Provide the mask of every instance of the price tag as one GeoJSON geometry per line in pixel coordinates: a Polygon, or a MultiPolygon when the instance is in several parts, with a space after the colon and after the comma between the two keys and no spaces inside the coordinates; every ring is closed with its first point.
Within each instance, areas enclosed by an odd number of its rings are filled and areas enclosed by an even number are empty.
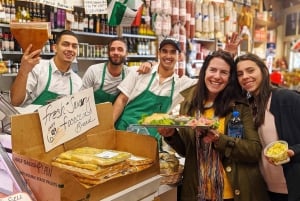
{"type": "Polygon", "coordinates": [[[109,159],[110,158],[112,158],[118,155],[118,153],[110,151],[105,151],[101,153],[96,155],[97,157],[109,159]]]}

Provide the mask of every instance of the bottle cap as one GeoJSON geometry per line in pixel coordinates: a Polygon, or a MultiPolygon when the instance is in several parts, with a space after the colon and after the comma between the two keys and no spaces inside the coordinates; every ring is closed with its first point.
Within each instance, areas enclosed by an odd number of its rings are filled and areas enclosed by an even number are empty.
{"type": "Polygon", "coordinates": [[[240,114],[239,111],[235,111],[237,110],[233,111],[232,115],[234,115],[232,116],[236,118],[237,116],[238,118],[240,114]]]}

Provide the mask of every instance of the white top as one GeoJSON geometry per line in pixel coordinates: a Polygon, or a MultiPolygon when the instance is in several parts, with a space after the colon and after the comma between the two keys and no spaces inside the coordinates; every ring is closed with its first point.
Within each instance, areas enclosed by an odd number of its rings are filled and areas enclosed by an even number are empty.
{"type": "MultiPolygon", "coordinates": [[[[166,79],[160,84],[159,81],[159,76],[157,72],[149,89],[153,93],[160,96],[170,96],[173,77],[175,82],[174,91],[172,102],[171,110],[179,103],[184,99],[179,93],[184,90],[191,86],[196,84],[198,80],[190,78],[186,76],[179,78],[177,74],[174,74],[170,77],[166,79]]],[[[138,73],[132,71],[120,84],[118,89],[128,97],[128,103],[134,99],[143,92],[147,87],[152,77],[152,73],[139,75],[138,73]]]]}
{"type": "Polygon", "coordinates": [[[46,86],[48,80],[49,70],[49,62],[52,69],[52,74],[51,81],[49,87],[49,91],[56,93],[60,95],[69,95],[71,91],[70,84],[70,76],[72,83],[72,93],[75,93],[79,91],[82,85],[82,81],[80,77],[70,68],[67,72],[63,73],[58,70],[54,62],[53,58],[49,60],[41,60],[40,63],[35,66],[28,76],[26,88],[26,96],[21,106],[25,106],[31,104],[44,90],[46,86]]]}
{"type": "MultiPolygon", "coordinates": [[[[86,89],[92,87],[93,87],[93,91],[97,91],[100,87],[102,82],[102,76],[105,63],[98,63],[100,64],[96,64],[92,65],[88,68],[83,76],[82,80],[83,82],[82,89],[86,89]]],[[[111,94],[118,94],[119,92],[117,86],[121,83],[122,79],[122,72],[119,76],[115,77],[110,74],[108,70],[108,68],[106,68],[104,84],[103,85],[103,90],[108,93],[111,94]]],[[[124,65],[123,64],[124,76],[125,78],[131,71],[135,71],[138,69],[134,67],[128,67],[124,65]]]]}
{"type": "MultiPolygon", "coordinates": [[[[287,188],[286,181],[284,175],[282,165],[276,166],[268,162],[264,155],[262,150],[262,159],[260,165],[260,169],[265,181],[266,181],[267,185],[269,191],[277,193],[287,194],[287,188]]],[[[269,111],[270,107],[271,97],[273,96],[270,96],[265,114],[265,123],[261,126],[260,127],[258,131],[259,135],[263,148],[264,149],[268,144],[277,140],[278,140],[278,135],[276,130],[274,117],[272,113],[269,111]]]]}

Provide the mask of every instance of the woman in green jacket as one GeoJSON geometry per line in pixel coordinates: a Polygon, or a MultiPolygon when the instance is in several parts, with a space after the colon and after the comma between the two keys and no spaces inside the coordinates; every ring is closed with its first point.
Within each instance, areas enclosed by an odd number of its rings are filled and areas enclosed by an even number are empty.
{"type": "Polygon", "coordinates": [[[182,93],[185,99],[180,108],[180,114],[185,115],[194,116],[197,118],[211,118],[218,119],[219,126],[212,129],[186,128],[177,130],[170,128],[160,128],[159,131],[169,145],[179,154],[185,158],[182,187],[180,201],[205,201],[209,200],[220,201],[224,200],[233,201],[267,201],[269,200],[265,184],[260,173],[258,166],[260,155],[262,149],[257,132],[254,127],[250,108],[238,98],[240,89],[237,83],[236,72],[233,59],[229,53],[222,51],[217,51],[207,57],[201,69],[197,85],[188,89],[182,93]],[[232,116],[232,111],[238,111],[243,124],[242,136],[239,138],[228,135],[228,123],[232,116]]]}

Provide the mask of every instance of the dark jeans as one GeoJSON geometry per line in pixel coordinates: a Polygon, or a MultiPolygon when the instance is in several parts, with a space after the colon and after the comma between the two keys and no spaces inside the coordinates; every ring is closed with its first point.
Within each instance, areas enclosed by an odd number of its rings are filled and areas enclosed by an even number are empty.
{"type": "Polygon", "coordinates": [[[269,192],[270,201],[288,201],[288,194],[283,194],[279,193],[269,192]]]}

